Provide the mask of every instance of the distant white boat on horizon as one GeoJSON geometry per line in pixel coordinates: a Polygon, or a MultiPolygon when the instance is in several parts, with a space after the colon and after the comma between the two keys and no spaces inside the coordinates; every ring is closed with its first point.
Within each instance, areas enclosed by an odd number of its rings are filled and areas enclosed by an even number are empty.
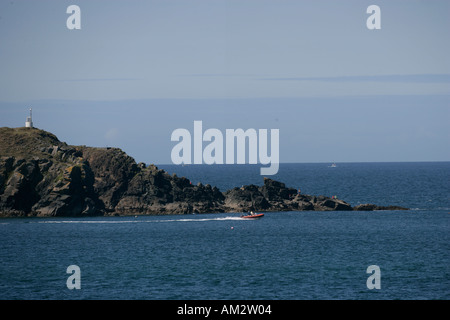
{"type": "Polygon", "coordinates": [[[332,164],[330,164],[332,165],[328,167],[336,167],[338,166],[334,163],[332,164]]]}

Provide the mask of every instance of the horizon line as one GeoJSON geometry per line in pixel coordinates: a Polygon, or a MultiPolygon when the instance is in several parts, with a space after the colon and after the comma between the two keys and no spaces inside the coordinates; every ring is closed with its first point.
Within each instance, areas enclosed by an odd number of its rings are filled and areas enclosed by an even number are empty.
{"type": "MultiPolygon", "coordinates": [[[[277,164],[337,164],[345,164],[368,163],[425,163],[446,162],[450,162],[450,160],[421,160],[417,161],[413,160],[404,160],[400,161],[338,161],[334,162],[332,161],[326,162],[328,161],[310,162],[281,162],[277,164]]],[[[145,163],[149,165],[153,164],[156,166],[161,165],[184,166],[235,166],[239,165],[242,166],[246,165],[262,167],[260,163],[255,164],[251,164],[247,163],[243,164],[208,164],[204,163],[200,164],[186,164],[160,163],[145,163]]]]}

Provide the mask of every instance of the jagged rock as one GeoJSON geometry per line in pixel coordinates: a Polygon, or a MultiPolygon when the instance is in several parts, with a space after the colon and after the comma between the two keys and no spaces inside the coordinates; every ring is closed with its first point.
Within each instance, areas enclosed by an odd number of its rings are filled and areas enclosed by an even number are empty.
{"type": "Polygon", "coordinates": [[[189,179],[169,174],[153,165],[136,164],[135,160],[118,148],[97,148],[82,146],[71,146],[59,141],[53,134],[34,128],[0,128],[0,216],[74,216],[156,214],[176,214],[259,211],[288,211],[318,210],[322,211],[373,210],[400,210],[405,208],[393,206],[383,207],[369,204],[359,205],[354,208],[344,201],[323,196],[314,196],[298,194],[296,189],[286,187],[284,183],[265,178],[262,186],[251,185],[234,188],[223,193],[216,187],[199,183],[193,186],[189,179]]]}
{"type": "Polygon", "coordinates": [[[270,205],[266,197],[265,198],[258,187],[254,185],[250,185],[248,186],[243,186],[240,188],[236,188],[229,190],[225,193],[225,205],[229,211],[236,211],[241,212],[266,210],[270,208],[270,205]]]}
{"type": "Polygon", "coordinates": [[[286,188],[284,183],[273,180],[265,177],[264,180],[264,184],[260,190],[263,196],[269,201],[274,201],[287,200],[296,194],[297,194],[297,190],[292,188],[286,188]]]}
{"type": "MultiPolygon", "coordinates": [[[[32,206],[39,198],[39,194],[36,192],[35,187],[42,177],[42,175],[36,162],[32,160],[30,162],[20,161],[16,161],[11,167],[11,158],[9,158],[4,161],[5,165],[4,169],[3,186],[0,190],[3,190],[0,196],[0,211],[4,208],[10,208],[15,211],[25,213],[30,211],[32,206]]],[[[3,161],[0,164],[1,165],[3,161]]]]}
{"type": "Polygon", "coordinates": [[[222,206],[224,198],[223,194],[215,187],[213,188],[208,184],[206,185],[200,184],[193,186],[189,180],[184,177],[171,176],[163,170],[159,170],[154,166],[150,166],[134,176],[129,183],[127,188],[114,210],[122,214],[159,214],[163,213],[168,214],[202,213],[207,212],[223,212],[222,206]]]}
{"type": "Polygon", "coordinates": [[[351,206],[352,205],[350,205],[344,201],[338,199],[334,199],[322,196],[320,196],[315,199],[316,201],[314,204],[316,210],[321,211],[327,211],[331,210],[340,211],[349,211],[353,210],[351,206]]]}

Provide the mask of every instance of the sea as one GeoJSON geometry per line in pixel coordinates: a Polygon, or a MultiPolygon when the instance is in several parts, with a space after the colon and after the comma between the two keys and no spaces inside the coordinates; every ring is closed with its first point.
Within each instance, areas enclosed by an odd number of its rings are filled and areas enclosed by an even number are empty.
{"type": "MultiPolygon", "coordinates": [[[[433,299],[446,300],[450,298],[450,162],[406,162],[402,163],[338,163],[332,168],[331,163],[297,164],[281,164],[278,174],[271,177],[306,194],[335,196],[353,205],[368,203],[409,207],[407,211],[342,212],[266,212],[263,218],[256,220],[242,219],[238,213],[155,216],[94,217],[86,218],[0,218],[0,299],[39,300],[43,299],[199,300],[368,300],[379,299],[424,300],[433,299]]],[[[169,173],[187,177],[194,183],[212,184],[223,191],[249,184],[262,185],[264,181],[258,165],[158,165],[169,173]]]]}

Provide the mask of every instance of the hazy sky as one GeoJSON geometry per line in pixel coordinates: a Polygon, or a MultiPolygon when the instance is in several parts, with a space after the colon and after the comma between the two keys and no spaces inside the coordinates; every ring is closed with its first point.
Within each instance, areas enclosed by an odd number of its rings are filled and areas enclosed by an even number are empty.
{"type": "Polygon", "coordinates": [[[119,146],[138,161],[170,164],[170,152],[175,143],[170,141],[170,133],[177,128],[193,129],[193,120],[203,120],[204,128],[275,128],[280,129],[280,162],[407,161],[450,160],[450,1],[355,0],[351,1],[252,0],[68,1],[0,1],[0,126],[23,127],[28,107],[33,106],[35,126],[53,132],[66,143],[99,146],[119,146]],[[381,30],[368,30],[366,8],[373,3],[381,7],[381,30]],[[81,30],[68,30],[66,8],[74,3],[81,8],[81,30]]]}

